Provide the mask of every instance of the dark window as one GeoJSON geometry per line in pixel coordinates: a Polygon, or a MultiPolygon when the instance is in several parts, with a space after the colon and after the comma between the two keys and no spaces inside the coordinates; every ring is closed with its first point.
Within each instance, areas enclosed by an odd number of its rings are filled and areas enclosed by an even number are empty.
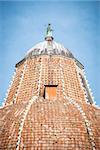
{"type": "Polygon", "coordinates": [[[57,98],[57,85],[45,85],[44,96],[45,99],[53,99],[57,98]]]}

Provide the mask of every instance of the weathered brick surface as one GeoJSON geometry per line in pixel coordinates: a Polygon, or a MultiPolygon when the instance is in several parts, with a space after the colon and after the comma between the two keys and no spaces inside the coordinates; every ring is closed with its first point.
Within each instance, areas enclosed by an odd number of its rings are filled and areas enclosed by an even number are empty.
{"type": "MultiPolygon", "coordinates": [[[[78,101],[84,101],[84,95],[79,83],[78,78],[76,72],[74,61],[70,59],[65,59],[65,60],[59,56],[58,58],[57,56],[51,57],[47,56],[44,56],[35,58],[32,59],[28,59],[27,66],[25,72],[25,74],[22,81],[16,101],[22,101],[24,98],[24,101],[28,101],[32,96],[37,94],[38,84],[39,77],[39,73],[41,61],[42,61],[42,72],[41,70],[42,76],[40,88],[40,95],[43,96],[44,89],[44,85],[50,85],[48,84],[58,85],[57,89],[58,91],[58,95],[56,96],[60,97],[63,96],[62,88],[61,73],[59,68],[60,68],[59,64],[61,59],[61,61],[63,68],[65,84],[66,94],[70,97],[78,101]]],[[[20,81],[21,69],[23,72],[23,66],[19,66],[18,70],[16,74],[15,79],[9,94],[8,97],[7,103],[9,103],[13,98],[17,89],[18,85],[20,81]]]]}
{"type": "Polygon", "coordinates": [[[7,106],[4,108],[0,109],[0,149],[2,150],[6,149],[4,150],[9,149],[15,149],[16,144],[18,135],[19,126],[20,118],[24,109],[25,109],[25,105],[23,102],[22,104],[18,103],[20,104],[15,104],[8,106],[7,106]]]}
{"type": "Polygon", "coordinates": [[[21,75],[23,70],[24,64],[21,65],[21,66],[17,68],[15,77],[12,85],[11,88],[10,92],[9,92],[7,100],[5,104],[11,104],[9,103],[13,102],[14,97],[16,93],[17,88],[19,84],[21,75]]]}
{"type": "Polygon", "coordinates": [[[43,149],[74,149],[72,148],[79,149],[86,149],[87,146],[89,150],[91,147],[88,140],[88,136],[85,128],[84,121],[81,116],[77,109],[72,105],[70,104],[68,104],[67,100],[63,100],[63,102],[61,98],[61,100],[57,100],[49,102],[48,100],[43,101],[38,103],[33,104],[27,117],[24,126],[24,130],[23,130],[21,143],[22,147],[26,147],[27,148],[31,147],[43,149]],[[38,109],[35,108],[39,107],[38,108],[38,109]],[[84,144],[87,143],[86,145],[84,144]],[[80,142],[79,140],[80,138],[80,142]]]}
{"type": "Polygon", "coordinates": [[[24,150],[22,149],[31,150],[96,150],[100,149],[99,139],[100,135],[100,129],[99,125],[100,119],[100,111],[95,107],[86,103],[85,98],[84,92],[81,86],[78,76],[75,63],[73,59],[67,58],[60,56],[53,56],[44,55],[36,57],[28,58],[25,68],[25,62],[19,66],[18,66],[14,80],[5,105],[0,111],[0,150],[6,150],[10,149],[13,150],[17,149],[24,150]],[[51,100],[43,98],[44,92],[44,85],[57,85],[57,98],[51,100]],[[67,96],[74,100],[78,106],[76,107],[74,103],[65,97],[67,96]],[[80,105],[84,112],[82,113],[78,108],[80,105]],[[31,100],[35,96],[39,97],[32,102],[31,100]],[[86,124],[86,119],[90,123],[88,127],[86,124]],[[10,105],[13,100],[14,96],[15,98],[14,104],[10,105]],[[95,142],[95,149],[93,149],[93,145],[95,142]],[[89,129],[93,131],[88,133],[89,129]],[[91,140],[92,136],[95,138],[91,140]],[[63,79],[61,78],[63,73],[63,79]],[[91,136],[90,134],[94,134],[91,136]]]}
{"type": "Polygon", "coordinates": [[[90,105],[86,105],[84,111],[86,112],[88,120],[90,120],[91,127],[94,137],[94,138],[96,142],[95,141],[96,147],[100,149],[100,110],[96,109],[98,108],[93,107],[90,105]]]}

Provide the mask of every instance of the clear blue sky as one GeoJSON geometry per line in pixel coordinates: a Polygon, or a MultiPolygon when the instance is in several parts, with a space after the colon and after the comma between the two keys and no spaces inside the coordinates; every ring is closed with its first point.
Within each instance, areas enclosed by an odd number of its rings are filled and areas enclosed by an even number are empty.
{"type": "Polygon", "coordinates": [[[91,88],[96,101],[99,106],[100,104],[100,43],[100,2],[86,1],[85,2],[77,1],[71,2],[65,1],[48,2],[43,0],[36,2],[32,1],[28,2],[27,1],[17,2],[4,2],[0,1],[0,105],[2,103],[10,81],[11,81],[12,75],[14,71],[15,64],[23,58],[28,49],[32,47],[37,43],[44,40],[45,30],[48,23],[52,24],[54,31],[54,35],[55,41],[60,43],[70,50],[74,55],[85,67],[86,74],[91,88]]]}

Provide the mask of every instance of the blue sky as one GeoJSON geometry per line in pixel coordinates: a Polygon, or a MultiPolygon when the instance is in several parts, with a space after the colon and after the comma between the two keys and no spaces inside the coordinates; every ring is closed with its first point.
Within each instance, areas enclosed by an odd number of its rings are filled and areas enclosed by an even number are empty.
{"type": "Polygon", "coordinates": [[[70,50],[74,55],[85,67],[86,74],[91,88],[97,104],[100,105],[100,43],[100,2],[86,1],[58,1],[52,2],[42,1],[21,1],[13,2],[7,1],[9,2],[4,2],[0,1],[0,106],[3,101],[10,82],[15,68],[15,64],[21,60],[24,56],[28,49],[32,47],[37,43],[44,40],[45,32],[47,24],[50,23],[52,24],[54,30],[53,33],[55,41],[60,43],[70,50]]]}

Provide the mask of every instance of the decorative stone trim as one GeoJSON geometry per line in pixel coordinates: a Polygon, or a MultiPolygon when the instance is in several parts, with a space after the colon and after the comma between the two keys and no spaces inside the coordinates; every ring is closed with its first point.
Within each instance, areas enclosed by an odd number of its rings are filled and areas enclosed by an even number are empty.
{"type": "Polygon", "coordinates": [[[40,67],[39,74],[38,87],[38,97],[40,93],[41,83],[42,79],[41,81],[42,77],[42,67],[43,69],[42,65],[43,66],[42,62],[42,58],[41,60],[40,67]]]}
{"type": "Polygon", "coordinates": [[[87,104],[88,103],[86,91],[84,87],[81,79],[79,74],[80,72],[83,76],[83,72],[76,64],[75,62],[77,72],[77,76],[81,87],[84,93],[84,97],[87,104]]]}
{"type": "Polygon", "coordinates": [[[94,100],[94,96],[93,98],[92,93],[87,79],[86,78],[85,71],[80,69],[78,66],[76,66],[77,74],[82,88],[84,92],[85,99],[88,104],[91,104],[88,102],[86,90],[83,85],[80,75],[80,73],[83,77],[86,83],[89,94],[93,103],[94,104],[95,104],[94,100]]]}
{"type": "Polygon", "coordinates": [[[61,63],[61,59],[59,62],[60,62],[60,68],[61,74],[62,86],[64,99],[66,99],[65,86],[64,80],[63,71],[61,63]]]}
{"type": "Polygon", "coordinates": [[[85,90],[83,86],[83,84],[80,77],[79,73],[81,73],[83,76],[87,85],[89,92],[89,93],[91,97],[93,102],[92,106],[96,107],[98,109],[100,109],[100,108],[96,103],[96,101],[94,101],[93,93],[91,92],[91,88],[90,87],[87,79],[86,78],[85,70],[83,69],[82,71],[76,64],[77,75],[80,82],[80,85],[84,92],[85,99],[87,103],[87,104],[91,104],[87,102],[87,98],[85,90]]]}
{"type": "Polygon", "coordinates": [[[14,80],[15,78],[16,73],[17,69],[18,68],[16,68],[12,77],[12,80],[10,82],[9,87],[6,93],[6,98],[5,96],[4,101],[2,105],[4,105],[0,108],[7,106],[7,105],[11,105],[13,103],[9,104],[6,103],[6,106],[5,103],[6,101],[10,91],[14,80]]]}
{"type": "Polygon", "coordinates": [[[91,127],[91,122],[88,120],[86,115],[81,106],[74,100],[66,96],[67,101],[69,99],[70,102],[76,106],[76,108],[77,108],[84,119],[85,125],[89,138],[89,140],[91,144],[92,148],[92,150],[96,150],[94,139],[93,133],[91,127]]]}
{"type": "MultiPolygon", "coordinates": [[[[38,86],[38,90],[37,88],[38,95],[37,96],[33,96],[31,100],[29,101],[27,106],[25,110],[24,109],[23,113],[20,125],[18,134],[18,138],[16,146],[16,150],[19,150],[19,146],[21,141],[21,135],[22,133],[25,120],[30,109],[32,104],[33,104],[33,101],[34,103],[39,96],[40,89],[41,85],[42,71],[42,61],[41,61],[39,73],[39,77],[38,86]]],[[[23,70],[23,72],[24,72],[24,71],[23,70]]],[[[24,75],[23,74],[23,76],[24,76],[24,75]]]]}
{"type": "Polygon", "coordinates": [[[30,109],[32,105],[36,100],[38,97],[37,96],[33,96],[31,100],[30,98],[30,102],[29,100],[27,107],[26,105],[26,109],[24,109],[20,123],[20,125],[18,135],[16,146],[16,150],[19,150],[20,143],[21,141],[21,137],[24,125],[26,118],[30,109]]]}
{"type": "Polygon", "coordinates": [[[64,99],[66,99],[78,109],[84,120],[86,129],[88,134],[89,140],[92,147],[92,150],[96,150],[94,139],[92,130],[90,124],[91,124],[89,120],[88,120],[86,115],[84,111],[83,112],[83,108],[79,105],[81,104],[79,104],[74,100],[66,95],[65,90],[64,76],[63,72],[63,68],[61,64],[61,60],[60,59],[60,64],[61,78],[62,82],[63,92],[64,99]]]}
{"type": "Polygon", "coordinates": [[[19,84],[17,88],[16,92],[13,99],[13,103],[16,103],[17,96],[18,96],[21,85],[23,80],[24,76],[27,66],[27,59],[24,63],[24,65],[22,73],[20,79],[19,84]]]}
{"type": "Polygon", "coordinates": [[[87,85],[89,92],[90,95],[92,99],[92,101],[95,105],[96,102],[94,101],[94,97],[91,89],[88,81],[86,77],[85,70],[83,68],[83,75],[87,85]]]}

